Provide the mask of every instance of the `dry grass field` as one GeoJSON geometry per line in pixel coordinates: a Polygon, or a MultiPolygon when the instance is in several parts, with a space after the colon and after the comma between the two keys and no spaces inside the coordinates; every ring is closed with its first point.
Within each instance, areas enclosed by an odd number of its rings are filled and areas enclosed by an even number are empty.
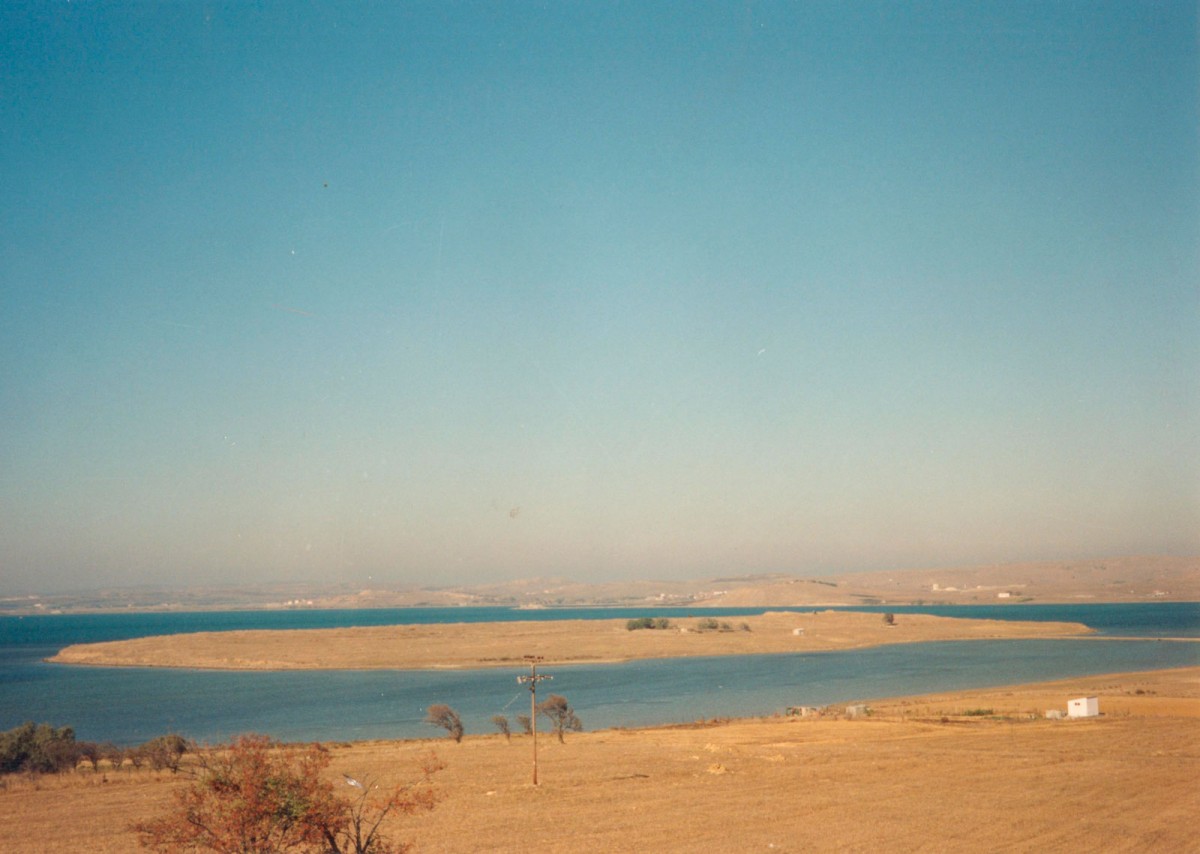
{"type": "MultiPolygon", "coordinates": [[[[434,748],[447,766],[436,778],[441,800],[435,812],[403,819],[391,827],[392,838],[411,840],[421,852],[738,851],[1200,851],[1194,820],[1200,807],[1200,667],[1078,679],[1035,685],[871,702],[869,717],[767,718],[637,730],[611,730],[568,735],[564,744],[540,737],[540,787],[530,785],[530,738],[470,735],[459,745],[444,739],[334,745],[333,780],[343,772],[391,783],[414,773],[418,756],[434,748]],[[1100,697],[1101,718],[1048,721],[1043,712],[1084,695],[1100,697]]],[[[1,848],[13,852],[124,852],[137,849],[129,822],[154,815],[168,806],[179,779],[144,771],[101,774],[81,772],[36,780],[8,777],[0,794],[1,848]]]]}

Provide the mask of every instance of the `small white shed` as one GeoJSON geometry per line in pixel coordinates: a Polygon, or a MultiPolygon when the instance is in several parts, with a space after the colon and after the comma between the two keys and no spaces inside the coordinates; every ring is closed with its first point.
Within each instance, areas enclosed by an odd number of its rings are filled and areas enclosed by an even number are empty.
{"type": "Polygon", "coordinates": [[[1099,706],[1097,697],[1086,697],[1082,698],[1072,699],[1068,701],[1068,717],[1091,717],[1099,715],[1099,706]]]}

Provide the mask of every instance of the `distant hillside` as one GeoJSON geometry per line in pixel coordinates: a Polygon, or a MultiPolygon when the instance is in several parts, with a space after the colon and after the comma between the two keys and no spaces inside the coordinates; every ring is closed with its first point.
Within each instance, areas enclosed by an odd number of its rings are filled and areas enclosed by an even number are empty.
{"type": "Polygon", "coordinates": [[[814,579],[795,578],[738,586],[696,604],[741,606],[746,605],[783,606],[787,605],[881,603],[934,603],[961,604],[1039,602],[1200,601],[1200,557],[1123,557],[1099,560],[1000,564],[982,566],[844,574],[814,579]]]}

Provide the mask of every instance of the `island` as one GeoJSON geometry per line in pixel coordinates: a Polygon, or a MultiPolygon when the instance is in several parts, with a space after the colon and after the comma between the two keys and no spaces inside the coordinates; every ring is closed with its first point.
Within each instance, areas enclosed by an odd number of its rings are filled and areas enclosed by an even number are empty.
{"type": "Polygon", "coordinates": [[[232,670],[406,669],[462,669],[519,666],[531,655],[556,664],[609,663],[645,659],[828,651],[895,644],[951,640],[1085,637],[1094,631],[1081,623],[966,619],[907,613],[898,615],[823,610],[810,612],[772,612],[751,616],[529,621],[413,624],[372,627],[288,630],[245,630],[168,635],[67,646],[48,661],[72,665],[161,667],[232,670]]]}

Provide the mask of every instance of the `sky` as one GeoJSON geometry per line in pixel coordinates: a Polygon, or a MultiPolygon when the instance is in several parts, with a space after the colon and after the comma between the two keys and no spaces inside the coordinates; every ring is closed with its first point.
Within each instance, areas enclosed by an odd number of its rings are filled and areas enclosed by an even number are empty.
{"type": "Polygon", "coordinates": [[[542,576],[592,581],[836,572],[1200,551],[1200,69],[1195,2],[423,3],[9,2],[0,6],[0,595],[139,585],[323,582],[369,586],[473,584],[542,576]]]}

